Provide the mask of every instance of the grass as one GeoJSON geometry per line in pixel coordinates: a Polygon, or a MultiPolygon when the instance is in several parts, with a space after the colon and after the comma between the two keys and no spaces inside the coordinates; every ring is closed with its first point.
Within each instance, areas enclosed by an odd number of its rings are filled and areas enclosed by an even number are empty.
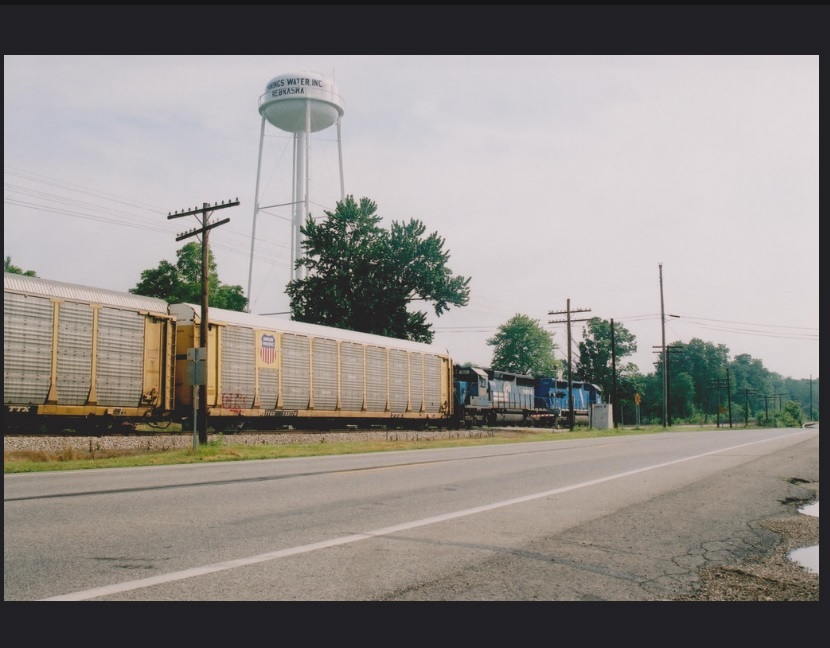
{"type": "MultiPolygon", "coordinates": [[[[298,444],[247,445],[232,442],[232,437],[221,437],[196,448],[155,450],[80,450],[69,446],[55,451],[4,451],[4,474],[18,473],[96,469],[270,459],[422,449],[460,447],[590,438],[655,433],[669,431],[659,426],[637,428],[623,428],[604,430],[576,427],[574,431],[564,430],[556,431],[536,428],[496,429],[481,437],[414,440],[384,440],[304,443],[298,444]]],[[[685,426],[674,430],[703,430],[718,429],[714,426],[685,426]]]]}

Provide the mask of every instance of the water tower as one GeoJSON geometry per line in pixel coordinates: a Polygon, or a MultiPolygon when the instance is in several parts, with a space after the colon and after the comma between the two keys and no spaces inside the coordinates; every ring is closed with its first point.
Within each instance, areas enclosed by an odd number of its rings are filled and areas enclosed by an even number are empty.
{"type": "MultiPolygon", "coordinates": [[[[320,74],[312,72],[278,75],[267,83],[264,94],[259,97],[259,112],[262,116],[251,246],[251,255],[247,298],[250,310],[252,277],[257,215],[261,208],[259,192],[263,144],[266,121],[278,129],[294,134],[294,154],[291,204],[293,208],[291,235],[291,269],[302,254],[300,227],[310,212],[309,183],[310,135],[336,124],[337,132],[341,201],[344,197],[340,124],[344,111],[343,102],[333,81],[320,74]]],[[[293,277],[298,280],[304,276],[303,269],[293,269],[293,277]]]]}

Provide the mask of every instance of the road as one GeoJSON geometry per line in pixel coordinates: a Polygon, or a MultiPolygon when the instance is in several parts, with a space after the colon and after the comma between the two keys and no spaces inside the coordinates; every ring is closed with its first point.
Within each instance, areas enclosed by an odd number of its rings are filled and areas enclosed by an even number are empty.
{"type": "Polygon", "coordinates": [[[757,524],[762,518],[793,513],[785,503],[805,496],[804,481],[819,481],[819,429],[726,429],[707,432],[676,432],[579,440],[214,464],[8,475],[4,476],[4,601],[54,600],[169,601],[593,600],[633,601],[670,599],[689,590],[701,566],[730,564],[773,543],[776,536],[757,524]]]}

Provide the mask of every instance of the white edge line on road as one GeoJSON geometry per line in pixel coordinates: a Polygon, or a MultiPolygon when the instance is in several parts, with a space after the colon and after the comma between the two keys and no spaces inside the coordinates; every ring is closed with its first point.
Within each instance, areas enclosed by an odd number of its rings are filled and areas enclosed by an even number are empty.
{"type": "Polygon", "coordinates": [[[481,506],[404,523],[363,533],[353,534],[315,543],[265,553],[257,555],[150,577],[42,599],[42,601],[80,601],[167,583],[273,560],[391,534],[397,532],[484,512],[582,488],[652,470],[744,447],[781,439],[793,435],[787,434],[768,439],[751,442],[620,473],[542,492],[501,501],[481,506]]]}

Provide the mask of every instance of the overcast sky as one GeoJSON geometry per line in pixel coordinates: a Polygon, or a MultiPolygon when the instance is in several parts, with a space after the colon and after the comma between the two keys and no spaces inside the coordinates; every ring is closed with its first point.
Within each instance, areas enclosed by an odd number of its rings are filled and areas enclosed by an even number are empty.
{"type": "MultiPolygon", "coordinates": [[[[652,373],[662,339],[662,312],[667,344],[699,338],[762,361],[768,370],[797,379],[819,376],[819,56],[4,56],[4,256],[45,278],[125,291],[138,284],[142,271],[176,259],[177,235],[198,225],[196,217],[168,220],[168,213],[238,198],[240,206],[214,212],[213,220],[231,219],[209,235],[221,282],[248,289],[250,271],[252,313],[288,311],[285,285],[291,278],[290,207],[258,212],[253,266],[251,253],[261,122],[257,104],[268,82],[278,75],[317,71],[335,82],[345,106],[340,132],[345,193],[375,201],[384,225],[416,218],[444,238],[452,273],[472,278],[470,304],[433,319],[437,343],[448,348],[456,360],[489,366],[493,349],[485,342],[515,314],[526,314],[554,333],[560,359],[567,358],[567,332],[562,320],[569,299],[574,318],[609,318],[635,335],[639,350],[632,359],[643,373],[652,373]]],[[[313,216],[321,217],[340,199],[340,169],[336,126],[312,134],[309,182],[313,216]]],[[[291,201],[292,135],[268,124],[263,142],[259,198],[263,206],[291,201]]],[[[573,323],[574,357],[584,322],[573,323]]]]}

